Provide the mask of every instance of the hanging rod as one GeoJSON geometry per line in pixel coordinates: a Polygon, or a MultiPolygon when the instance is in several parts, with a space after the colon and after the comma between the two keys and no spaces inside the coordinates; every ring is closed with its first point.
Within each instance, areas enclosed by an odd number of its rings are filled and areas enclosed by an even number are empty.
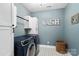
{"type": "Polygon", "coordinates": [[[30,21],[28,20],[27,20],[20,16],[17,16],[17,17],[27,21],[30,21]]]}

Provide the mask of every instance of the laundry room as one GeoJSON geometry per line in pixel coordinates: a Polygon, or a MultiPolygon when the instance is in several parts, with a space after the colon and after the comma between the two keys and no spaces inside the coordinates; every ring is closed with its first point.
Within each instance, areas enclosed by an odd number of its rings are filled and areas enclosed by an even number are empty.
{"type": "Polygon", "coordinates": [[[0,51],[0,55],[5,56],[79,56],[79,35],[78,37],[79,33],[79,3],[3,3],[1,4],[0,2],[0,8],[1,6],[0,11],[0,36],[1,36],[0,38],[4,40],[1,40],[0,42],[0,46],[1,50],[0,51]],[[7,35],[5,34],[6,32],[7,34],[7,35]]]}
{"type": "MultiPolygon", "coordinates": [[[[65,17],[66,19],[68,15],[65,14],[69,11],[70,12],[68,9],[69,7],[74,8],[75,6],[78,7],[75,5],[79,5],[79,4],[76,4],[72,3],[74,4],[62,3],[49,3],[45,4],[41,3],[42,4],[25,3],[24,4],[22,3],[16,3],[15,5],[17,9],[17,16],[20,16],[18,17],[17,18],[17,25],[15,29],[15,37],[17,36],[28,35],[26,36],[30,35],[34,35],[38,36],[39,39],[36,41],[40,41],[37,43],[39,45],[38,50],[40,50],[38,54],[38,56],[49,55],[49,56],[52,55],[62,55],[60,56],[64,55],[67,56],[73,54],[71,55],[78,54],[77,51],[77,49],[70,46],[74,45],[68,41],[65,37],[66,37],[66,32],[64,32],[68,30],[65,30],[65,26],[67,25],[68,27],[68,25],[64,23],[67,23],[67,21],[65,21],[65,17]],[[64,45],[67,44],[69,46],[67,49],[64,45]],[[75,53],[73,53],[73,50],[75,50],[75,53]],[[25,19],[27,20],[25,22],[24,18],[25,19]],[[60,44],[56,43],[59,42],[60,44]],[[62,42],[63,44],[63,45],[61,45],[62,42]],[[59,48],[57,47],[58,45],[59,47],[59,48]],[[63,51],[65,52],[60,52],[63,51]],[[24,19],[22,19],[23,17],[24,19]],[[64,46],[62,47],[60,46],[64,46]],[[38,20],[35,20],[36,19],[38,20]],[[27,21],[28,20],[30,21],[27,21]],[[60,49],[61,48],[63,49],[60,49]],[[66,51],[67,50],[69,51],[66,51]],[[49,52],[46,52],[47,51],[49,52]],[[58,53],[59,52],[61,53],[58,53]]],[[[74,11],[70,9],[72,12],[74,11]]]]}

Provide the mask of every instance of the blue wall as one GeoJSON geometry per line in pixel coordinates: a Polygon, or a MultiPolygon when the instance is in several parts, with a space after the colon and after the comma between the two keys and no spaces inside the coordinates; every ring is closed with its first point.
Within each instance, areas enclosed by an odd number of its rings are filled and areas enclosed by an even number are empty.
{"type": "Polygon", "coordinates": [[[38,18],[39,26],[39,34],[40,40],[40,44],[47,44],[48,40],[50,42],[49,45],[54,45],[56,41],[57,37],[58,36],[59,36],[63,37],[63,33],[64,31],[63,27],[64,13],[64,9],[56,9],[58,10],[54,10],[44,11],[32,13],[32,16],[34,16],[38,18]],[[59,26],[48,26],[43,24],[43,21],[48,20],[53,18],[59,18],[61,21],[61,25],[59,26]]]}
{"type": "MultiPolygon", "coordinates": [[[[23,20],[18,18],[17,19],[17,27],[15,29],[15,34],[14,35],[16,36],[25,35],[24,27],[23,20]]],[[[30,13],[27,9],[25,9],[23,5],[18,3],[19,4],[15,4],[15,5],[17,8],[17,15],[23,17],[31,14],[30,13]]]]}
{"type": "Polygon", "coordinates": [[[76,15],[74,14],[79,13],[79,4],[75,3],[77,4],[71,3],[73,4],[68,4],[68,5],[65,9],[65,22],[64,20],[65,24],[64,23],[65,31],[65,37],[67,42],[68,42],[70,50],[72,51],[71,53],[75,55],[77,55],[79,52],[79,23],[77,24],[72,25],[71,22],[71,16],[76,15]],[[76,54],[75,51],[74,53],[72,49],[76,49],[77,50],[76,54]]]}

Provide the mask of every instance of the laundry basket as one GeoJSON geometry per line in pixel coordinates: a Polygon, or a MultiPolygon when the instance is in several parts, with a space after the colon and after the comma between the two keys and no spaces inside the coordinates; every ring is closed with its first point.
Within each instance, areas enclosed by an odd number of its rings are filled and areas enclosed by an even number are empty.
{"type": "Polygon", "coordinates": [[[67,45],[64,41],[60,40],[57,40],[56,43],[56,51],[62,54],[68,53],[67,52],[68,48],[67,50],[67,45]]]}

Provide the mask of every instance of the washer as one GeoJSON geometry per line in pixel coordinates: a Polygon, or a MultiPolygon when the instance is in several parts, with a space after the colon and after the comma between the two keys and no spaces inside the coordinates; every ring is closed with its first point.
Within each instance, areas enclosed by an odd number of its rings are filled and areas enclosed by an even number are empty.
{"type": "Polygon", "coordinates": [[[38,55],[39,51],[39,42],[40,44],[39,35],[37,34],[28,34],[28,36],[32,36],[34,38],[35,48],[36,48],[35,51],[35,56],[38,55]]]}
{"type": "Polygon", "coordinates": [[[14,38],[14,55],[17,56],[34,56],[35,54],[36,49],[34,41],[34,37],[32,36],[22,35],[24,36],[19,36],[14,38]]]}

